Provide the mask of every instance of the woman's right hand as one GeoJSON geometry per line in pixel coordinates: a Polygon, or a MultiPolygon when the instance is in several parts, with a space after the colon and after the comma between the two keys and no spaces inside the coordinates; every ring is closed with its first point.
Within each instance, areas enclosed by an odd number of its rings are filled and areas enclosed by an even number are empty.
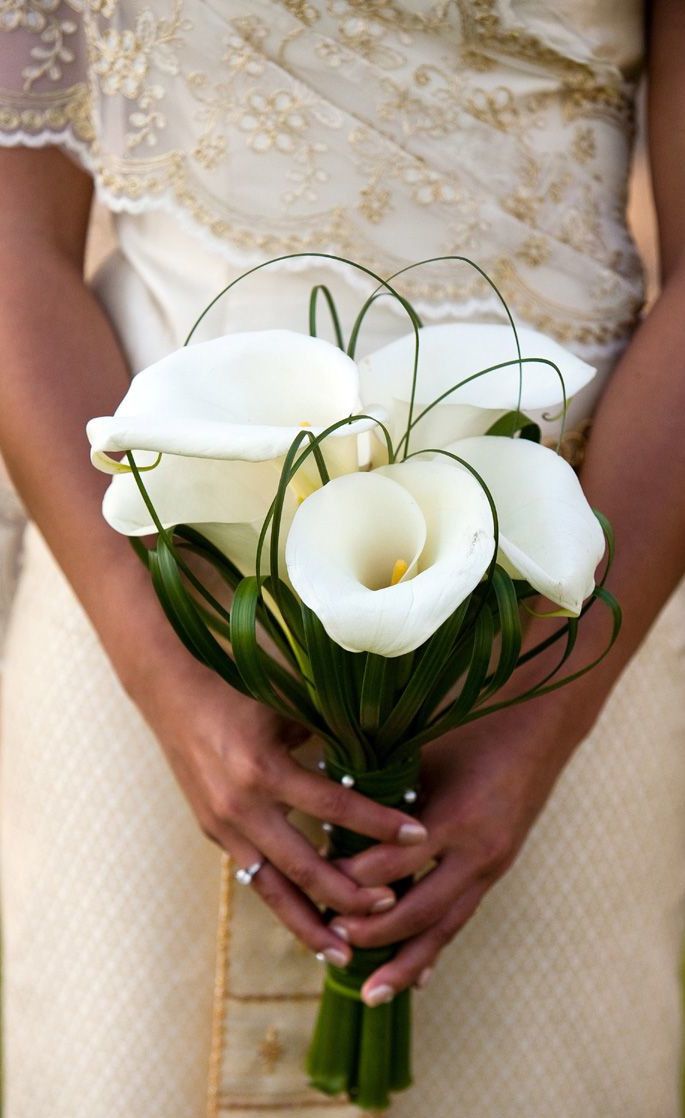
{"type": "Polygon", "coordinates": [[[352,949],[327,926],[317,905],[324,905],[340,913],[365,915],[391,909],[396,897],[389,887],[361,887],[323,858],[286,816],[292,807],[320,820],[343,825],[380,841],[407,845],[423,841],[427,836],[423,826],[401,811],[380,806],[359,793],[305,768],[292,757],[291,750],[307,738],[306,731],[299,724],[281,719],[269,709],[235,691],[179,648],[180,670],[173,670],[173,685],[161,667],[155,685],[145,687],[144,711],[205,834],[230,854],[238,866],[247,866],[263,858],[267,859],[251,885],[302,943],[337,965],[347,964],[352,949]]]}

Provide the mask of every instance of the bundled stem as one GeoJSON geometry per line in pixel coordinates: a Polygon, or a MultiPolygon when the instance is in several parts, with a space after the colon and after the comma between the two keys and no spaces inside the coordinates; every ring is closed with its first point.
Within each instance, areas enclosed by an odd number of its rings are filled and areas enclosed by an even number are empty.
{"type": "MultiPolygon", "coordinates": [[[[371,1008],[362,1002],[360,992],[367,979],[381,966],[393,958],[399,944],[371,949],[355,949],[352,960],[344,970],[328,965],[318,1017],[307,1060],[307,1070],[311,1083],[326,1094],[335,1095],[345,1092],[360,1108],[377,1110],[389,1107],[391,1092],[405,1089],[411,1082],[411,991],[403,991],[390,1003],[371,1008]]],[[[381,770],[353,773],[331,757],[326,763],[329,778],[341,780],[344,775],[353,776],[357,790],[386,806],[409,808],[404,793],[417,791],[420,762],[419,753],[414,753],[410,758],[381,770]]],[[[330,858],[349,857],[370,847],[375,841],[339,826],[332,830],[330,858]]],[[[392,884],[399,897],[412,885],[409,878],[392,884]]]]}

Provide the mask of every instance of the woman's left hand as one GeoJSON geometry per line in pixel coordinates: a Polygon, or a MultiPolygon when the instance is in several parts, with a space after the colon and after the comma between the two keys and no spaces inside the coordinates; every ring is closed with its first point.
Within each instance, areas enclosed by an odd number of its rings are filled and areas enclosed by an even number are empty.
{"type": "Polygon", "coordinates": [[[410,985],[425,986],[438,955],[475,912],[486,891],[510,868],[572,750],[590,726],[580,726],[576,715],[570,718],[556,693],[525,705],[495,713],[424,747],[421,774],[421,805],[418,817],[430,832],[427,842],[404,850],[393,844],[381,843],[357,856],[335,863],[361,885],[382,886],[417,873],[435,859],[437,865],[416,882],[393,909],[380,915],[334,917],[330,929],[343,930],[352,946],[371,947],[403,942],[395,957],[367,979],[361,995],[368,1005],[380,1004],[410,985]]]}

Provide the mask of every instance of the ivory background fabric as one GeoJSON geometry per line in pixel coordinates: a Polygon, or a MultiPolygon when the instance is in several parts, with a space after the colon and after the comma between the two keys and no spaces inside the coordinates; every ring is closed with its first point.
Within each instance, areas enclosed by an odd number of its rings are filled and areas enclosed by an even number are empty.
{"type": "MultiPolygon", "coordinates": [[[[297,236],[329,249],[341,229],[355,254],[393,266],[397,252],[473,242],[479,261],[494,269],[523,321],[549,330],[609,374],[642,296],[639,269],[621,217],[641,45],[640,9],[633,4],[391,3],[380,0],[218,4],[204,0],[7,1],[0,44],[4,143],[65,142],[96,175],[100,194],[115,212],[118,249],[94,281],[136,370],[180,341],[198,310],[249,259],[260,259],[297,236]],[[321,218],[327,206],[302,196],[295,207],[272,189],[301,170],[298,144],[328,144],[318,153],[331,175],[318,188],[336,193],[343,221],[329,228],[321,218]],[[380,153],[408,151],[395,176],[348,157],[352,116],[380,153]],[[63,55],[33,80],[22,74],[55,26],[63,55]],[[156,143],[126,141],[147,113],[155,118],[156,143]],[[335,73],[336,48],[364,79],[344,86],[335,73]],[[348,120],[343,128],[317,116],[321,100],[348,120]],[[221,88],[226,105],[212,115],[206,95],[221,88]],[[220,148],[199,144],[211,132],[220,148]],[[488,180],[478,177],[487,151],[488,180]]],[[[9,639],[3,733],[3,896],[7,1033],[7,1118],[194,1118],[204,1111],[209,1059],[209,1115],[356,1113],[307,1091],[300,1068],[320,976],[318,966],[245,890],[225,897],[216,974],[214,948],[221,870],[218,854],[199,834],[154,742],[118,686],[88,625],[33,529],[9,639]]],[[[672,602],[612,698],[600,725],[575,757],[519,861],[444,956],[433,984],[417,998],[416,1088],[396,1101],[392,1118],[548,1118],[676,1118],[680,1023],[679,953],[683,921],[683,591],[672,602]]],[[[206,332],[286,324],[302,329],[311,282],[331,281],[347,322],[359,300],[358,287],[326,263],[251,280],[209,318],[206,332]]],[[[430,318],[497,313],[482,293],[435,272],[414,288],[430,318]]],[[[385,302],[364,341],[370,348],[404,327],[385,302]]],[[[575,404],[578,420],[592,408],[588,397],[575,404]]]]}

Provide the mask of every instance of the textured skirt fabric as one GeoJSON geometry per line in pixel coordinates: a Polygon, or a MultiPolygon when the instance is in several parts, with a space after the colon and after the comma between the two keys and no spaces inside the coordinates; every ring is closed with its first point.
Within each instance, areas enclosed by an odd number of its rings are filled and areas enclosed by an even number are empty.
{"type": "MultiPolygon", "coordinates": [[[[200,834],[151,734],[121,690],[89,625],[36,531],[31,529],[7,647],[3,728],[2,801],[6,1118],[189,1118],[295,1114],[349,1118],[358,1112],[344,1102],[324,1099],[306,1088],[302,1061],[322,976],[317,963],[269,914],[250,890],[233,886],[229,866],[200,834]],[[215,970],[217,907],[221,898],[218,965],[215,970]]],[[[517,863],[442,957],[430,987],[415,996],[415,1086],[395,1101],[391,1118],[675,1118],[679,1113],[681,1026],[679,971],[685,895],[685,719],[683,711],[685,593],[673,598],[615,690],[596,729],[575,754],[517,863]]]]}
{"type": "Polygon", "coordinates": [[[200,832],[151,733],[121,689],[91,627],[35,529],[29,527],[22,575],[10,625],[3,682],[2,762],[2,898],[4,958],[5,1111],[7,1118],[193,1118],[203,1115],[210,1044],[220,854],[200,832]]]}

